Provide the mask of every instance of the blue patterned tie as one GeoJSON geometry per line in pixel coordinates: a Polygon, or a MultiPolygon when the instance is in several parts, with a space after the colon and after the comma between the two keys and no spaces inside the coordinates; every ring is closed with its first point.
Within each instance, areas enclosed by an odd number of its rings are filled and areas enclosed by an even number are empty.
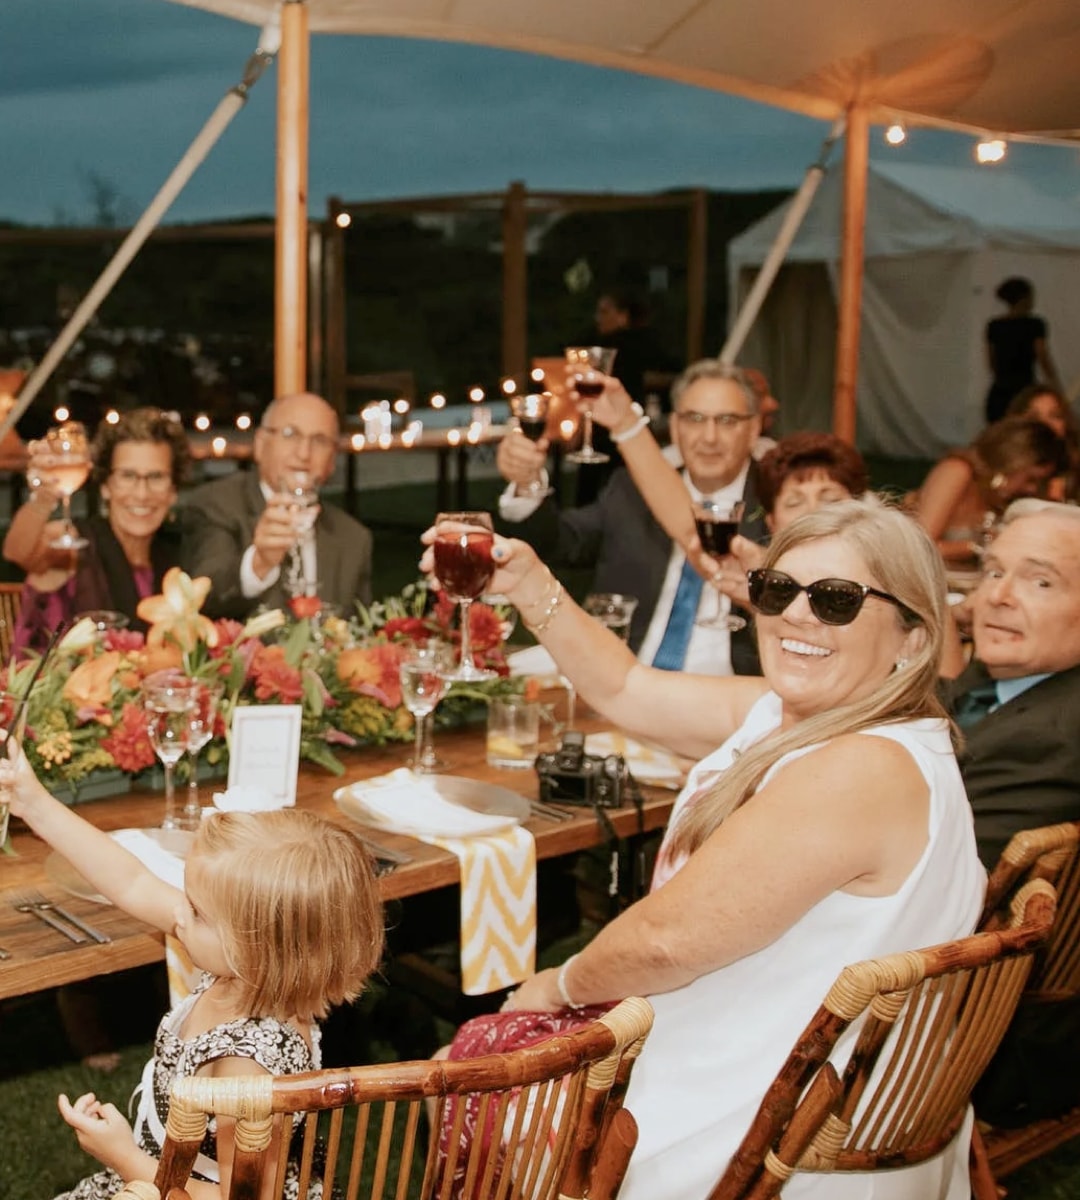
{"type": "Polygon", "coordinates": [[[971,728],[984,718],[999,701],[995,681],[988,681],[975,686],[956,700],[954,707],[954,714],[957,724],[964,729],[971,728]]]}
{"type": "Polygon", "coordinates": [[[703,579],[686,560],[682,570],[666,628],[652,664],[656,668],[666,670],[681,670],[684,664],[703,587],[703,579]]]}

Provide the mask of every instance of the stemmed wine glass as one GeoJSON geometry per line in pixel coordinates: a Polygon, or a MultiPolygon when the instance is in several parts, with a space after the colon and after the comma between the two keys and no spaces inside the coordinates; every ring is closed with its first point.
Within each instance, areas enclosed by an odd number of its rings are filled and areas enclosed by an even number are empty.
{"type": "MultiPolygon", "coordinates": [[[[546,435],[548,417],[553,398],[549,392],[523,395],[516,394],[510,397],[509,404],[511,412],[522,434],[535,444],[546,435]]],[[[539,497],[543,489],[540,478],[528,483],[527,490],[529,495],[539,497]]]]}
{"type": "MultiPolygon", "coordinates": [[[[728,502],[704,500],[694,505],[694,514],[698,536],[703,552],[718,561],[730,554],[731,539],[737,534],[744,507],[742,500],[728,502]]],[[[746,627],[745,619],[731,612],[731,599],[725,594],[717,589],[717,605],[714,615],[696,620],[696,625],[717,629],[726,629],[733,632],[746,627]]]]}
{"type": "Polygon", "coordinates": [[[592,444],[592,413],[588,403],[602,394],[604,387],[604,377],[611,373],[616,353],[615,349],[597,346],[565,348],[565,356],[575,389],[586,405],[583,415],[583,440],[581,448],[567,455],[568,462],[600,464],[610,461],[610,456],[595,450],[592,444]]]}
{"type": "Polygon", "coordinates": [[[431,773],[441,765],[435,754],[432,734],[433,712],[449,687],[446,675],[451,664],[450,648],[446,643],[433,640],[424,645],[413,648],[399,667],[403,701],[415,718],[415,742],[412,763],[413,773],[431,773]]]}
{"type": "Polygon", "coordinates": [[[86,429],[80,422],[69,421],[57,427],[50,428],[43,438],[29,443],[30,468],[35,476],[48,481],[60,492],[63,511],[64,532],[49,544],[54,549],[77,550],[87,546],[87,540],[78,534],[71,517],[71,497],[88,479],[92,466],[86,429]]]}
{"type": "Polygon", "coordinates": [[[437,515],[434,554],[435,574],[448,596],[459,604],[461,629],[460,660],[457,669],[446,673],[445,678],[452,682],[478,682],[494,678],[497,672],[478,667],[473,663],[469,614],[470,604],[485,592],[494,572],[492,554],[494,539],[491,515],[485,512],[445,512],[437,515]]]}
{"type": "Polygon", "coordinates": [[[212,739],[219,705],[224,690],[223,683],[199,680],[192,681],[193,703],[189,713],[187,748],[189,759],[189,775],[187,797],[179,822],[181,829],[197,830],[201,815],[200,811],[197,770],[199,752],[212,739]]]}
{"type": "Polygon", "coordinates": [[[143,704],[147,717],[147,728],[150,742],[163,765],[165,774],[165,810],[161,828],[174,830],[183,828],[183,817],[176,812],[173,772],[175,765],[189,747],[192,712],[196,705],[197,693],[192,681],[186,679],[143,685],[143,704]]]}
{"type": "Polygon", "coordinates": [[[292,596],[317,596],[317,583],[306,579],[300,545],[310,534],[319,515],[319,493],[309,471],[285,469],[280,474],[276,487],[277,496],[285,501],[293,528],[295,539],[286,573],[290,577],[287,581],[292,596]]]}

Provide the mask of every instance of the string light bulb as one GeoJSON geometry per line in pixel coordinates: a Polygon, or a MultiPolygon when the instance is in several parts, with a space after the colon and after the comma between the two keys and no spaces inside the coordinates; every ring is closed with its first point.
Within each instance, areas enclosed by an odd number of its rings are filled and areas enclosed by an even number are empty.
{"type": "Polygon", "coordinates": [[[445,408],[447,401],[445,396],[441,393],[434,393],[430,398],[429,404],[432,409],[440,410],[445,408]]]}
{"type": "Polygon", "coordinates": [[[1007,151],[1007,145],[1004,139],[998,138],[987,138],[978,142],[975,147],[974,154],[976,161],[981,165],[997,164],[1005,159],[1007,151]]]}
{"type": "Polygon", "coordinates": [[[894,122],[887,127],[884,132],[884,141],[891,146],[898,146],[903,144],[907,138],[907,130],[903,123],[898,122],[894,122]]]}
{"type": "Polygon", "coordinates": [[[237,415],[235,423],[237,429],[241,431],[246,431],[250,429],[252,424],[251,414],[245,413],[237,415]]]}
{"type": "Polygon", "coordinates": [[[67,422],[70,418],[70,411],[67,407],[60,405],[54,410],[54,420],[59,423],[67,422]]]}
{"type": "Polygon", "coordinates": [[[538,384],[545,382],[545,373],[543,369],[539,367],[534,367],[530,373],[530,377],[533,382],[538,384]]]}
{"type": "Polygon", "coordinates": [[[205,413],[201,413],[196,416],[194,422],[195,428],[201,432],[207,431],[210,427],[211,423],[209,416],[205,413]]]}
{"type": "Polygon", "coordinates": [[[352,223],[352,219],[350,214],[346,212],[342,212],[337,214],[335,221],[336,226],[341,229],[346,229],[350,227],[352,223]]]}
{"type": "Polygon", "coordinates": [[[469,400],[475,404],[481,403],[485,397],[485,393],[483,388],[479,386],[475,386],[469,389],[468,396],[469,400]]]}
{"type": "Polygon", "coordinates": [[[107,424],[114,425],[119,423],[120,415],[116,409],[109,409],[106,413],[104,419],[107,424]]]}
{"type": "Polygon", "coordinates": [[[405,397],[399,397],[393,404],[393,409],[396,414],[403,415],[407,413],[410,407],[409,402],[405,397]]]}

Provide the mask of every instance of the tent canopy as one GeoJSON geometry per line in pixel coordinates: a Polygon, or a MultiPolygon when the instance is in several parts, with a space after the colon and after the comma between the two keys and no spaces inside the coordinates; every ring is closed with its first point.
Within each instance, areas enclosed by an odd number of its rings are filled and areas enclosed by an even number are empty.
{"type": "MultiPolygon", "coordinates": [[[[992,132],[1080,139],[1080,90],[1075,85],[1076,62],[1080,61],[1080,9],[1074,0],[915,0],[899,5],[893,0],[816,0],[802,5],[786,0],[757,0],[736,4],[726,0],[546,0],[542,3],[500,0],[307,0],[310,31],[425,38],[496,46],[635,71],[735,94],[831,120],[855,101],[866,106],[874,122],[904,117],[912,121],[992,132]]],[[[257,25],[275,21],[280,0],[177,0],[257,25]]]]}
{"type": "MultiPolygon", "coordinates": [[[[1080,350],[1072,333],[1080,327],[1080,209],[1038,192],[1017,178],[987,170],[975,189],[968,171],[945,167],[874,164],[868,178],[862,341],[857,392],[859,441],[863,449],[892,455],[935,456],[947,446],[966,443],[983,424],[983,403],[989,380],[984,343],[985,321],[1005,311],[993,292],[1005,276],[1029,276],[1036,288],[1037,311],[1050,322],[1050,346],[1064,381],[1080,377],[1080,350]]],[[[784,427],[829,428],[835,329],[835,305],[840,249],[841,179],[831,174],[823,183],[791,247],[784,267],[740,358],[765,370],[784,405],[784,427]]],[[[731,241],[727,253],[732,296],[745,294],[754,271],[763,261],[783,219],[786,203],[731,241]]]]}

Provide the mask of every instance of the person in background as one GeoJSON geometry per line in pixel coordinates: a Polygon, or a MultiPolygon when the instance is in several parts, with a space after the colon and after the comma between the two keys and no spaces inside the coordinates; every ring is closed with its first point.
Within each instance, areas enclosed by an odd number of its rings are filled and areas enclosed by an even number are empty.
{"type": "Polygon", "coordinates": [[[257,607],[286,608],[289,599],[286,575],[295,555],[299,560],[299,576],[315,583],[320,600],[349,608],[358,600],[366,604],[371,600],[372,535],[366,527],[338,507],[321,504],[311,534],[298,537],[293,503],[283,492],[285,473],[318,489],[330,478],[335,464],[340,433],[337,414],[325,400],[309,392],[277,398],[267,408],[254,438],[255,471],[237,472],[196,488],[182,507],[183,561],[188,574],[209,576],[213,584],[204,608],[208,616],[246,619],[257,607]]]}
{"type": "MultiPolygon", "coordinates": [[[[630,629],[629,646],[645,662],[656,665],[657,657],[670,668],[712,674],[753,674],[759,669],[751,640],[745,629],[734,634],[693,624],[700,607],[714,604],[681,549],[657,523],[626,470],[617,470],[595,503],[561,512],[549,496],[541,500],[529,489],[538,484],[540,496],[546,493],[546,440],[535,443],[514,431],[499,446],[496,465],[509,484],[498,505],[503,525],[534,545],[546,560],[573,565],[595,564],[593,591],[631,594],[639,600],[630,629]]],[[[754,541],[765,537],[765,528],[757,490],[757,469],[750,452],[759,430],[755,395],[739,370],[706,358],[686,369],[673,384],[673,438],[686,464],[680,474],[667,465],[688,511],[692,498],[743,499],[742,535],[754,541]]],[[[617,446],[623,452],[643,434],[647,422],[617,379],[609,377],[598,405],[598,421],[611,427],[610,412],[628,413],[629,426],[616,432],[617,446]]]]}
{"type": "Polygon", "coordinates": [[[968,568],[976,566],[984,545],[1005,508],[1014,499],[1041,495],[1064,466],[1064,444],[1045,423],[1021,418],[1007,418],[986,428],[970,448],[951,452],[934,466],[910,502],[915,516],[936,542],[947,565],[968,568]]]}
{"type": "Polygon", "coordinates": [[[985,405],[987,423],[991,424],[1003,418],[1010,401],[1021,390],[1035,382],[1035,366],[1039,367],[1045,383],[1062,392],[1060,380],[1049,350],[1047,323],[1043,318],[1033,315],[1035,295],[1032,283],[1026,278],[1015,276],[1002,281],[994,295],[1007,306],[1006,315],[989,320],[986,329],[987,358],[992,380],[985,405]]]}
{"type": "Polygon", "coordinates": [[[1080,425],[1070,404],[1062,393],[1046,385],[1032,384],[1016,395],[1010,403],[1006,413],[1006,417],[1022,417],[1043,422],[1064,442],[1066,463],[1063,473],[1053,478],[1048,485],[1047,498],[1057,501],[1077,501],[1080,497],[1080,425]]]}
{"type": "Polygon", "coordinates": [[[99,492],[105,512],[77,522],[79,531],[89,542],[75,557],[70,550],[55,550],[49,545],[62,531],[62,523],[49,520],[60,495],[46,477],[14,515],[3,544],[3,555],[27,572],[14,640],[15,651],[43,650],[55,630],[78,613],[90,610],[116,610],[128,617],[131,628],[145,630],[135,611],[140,599],[160,592],[163,574],[179,560],[179,539],[167,522],[189,464],[188,441],[179,421],[155,408],[141,408],[122,414],[115,424],[103,422],[96,431],[91,450],[91,479],[99,492]]]}
{"type": "MultiPolygon", "coordinates": [[[[944,568],[929,537],[907,516],[869,499],[824,506],[777,534],[751,588],[764,678],[712,678],[652,670],[574,604],[526,544],[496,538],[494,588],[508,596],[586,702],[620,728],[700,761],[677,800],[659,856],[651,892],[610,922],[578,955],[525,981],[498,1013],[462,1027],[449,1055],[463,1058],[479,1044],[505,1050],[538,1024],[571,1027],[603,1004],[632,995],[649,997],[656,1020],[632,1075],[626,1101],[640,1135],[619,1197],[706,1196],[742,1139],[766,1088],[842,967],[854,961],[966,936],[978,918],[986,885],[946,718],[936,694],[945,606],[944,568]]],[[[886,1172],[888,1196],[908,1200],[968,1198],[970,1119],[942,1154],[917,1167],[886,1172]]],[[[808,1173],[791,1180],[784,1193],[800,1200],[879,1196],[878,1175],[818,1176],[808,1173]]]]}

